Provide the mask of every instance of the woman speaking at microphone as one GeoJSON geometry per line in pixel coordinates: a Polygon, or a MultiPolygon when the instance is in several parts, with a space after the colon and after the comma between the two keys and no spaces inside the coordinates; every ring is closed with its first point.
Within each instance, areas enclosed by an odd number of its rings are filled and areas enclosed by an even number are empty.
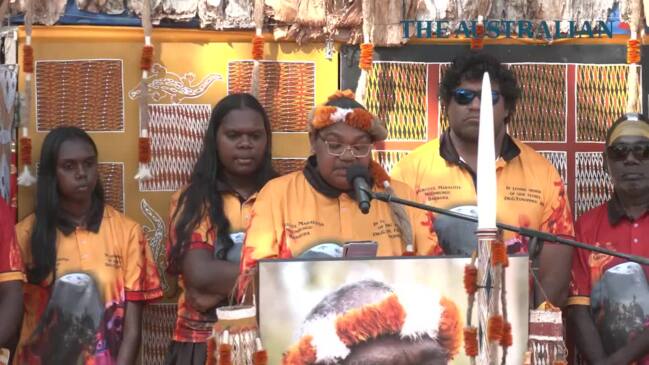
{"type": "Polygon", "coordinates": [[[405,199],[416,199],[413,191],[403,183],[391,180],[382,167],[371,158],[372,143],[383,140],[388,136],[385,124],[374,116],[355,100],[352,91],[337,91],[326,104],[316,107],[309,123],[309,136],[312,153],[302,170],[272,180],[261,190],[255,203],[242,254],[241,269],[244,274],[253,268],[259,259],[274,258],[341,256],[343,243],[354,241],[375,241],[378,245],[377,256],[399,256],[408,254],[425,255],[434,255],[439,252],[433,222],[425,212],[389,203],[373,200],[367,215],[360,211],[353,185],[348,182],[348,169],[367,171],[367,182],[373,191],[388,192],[405,199]]]}

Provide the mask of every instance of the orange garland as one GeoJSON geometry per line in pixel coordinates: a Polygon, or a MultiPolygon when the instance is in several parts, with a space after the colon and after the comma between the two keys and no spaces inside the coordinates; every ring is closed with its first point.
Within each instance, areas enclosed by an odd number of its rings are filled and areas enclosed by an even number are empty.
{"type": "Polygon", "coordinates": [[[363,43],[360,47],[360,55],[359,66],[361,70],[369,71],[372,67],[373,55],[373,50],[374,46],[370,43],[363,43]]]}
{"type": "Polygon", "coordinates": [[[464,330],[464,340],[465,352],[467,356],[472,357],[476,357],[478,354],[477,327],[465,327],[464,330]]]}
{"type": "Polygon", "coordinates": [[[141,163],[149,163],[151,160],[151,147],[150,138],[146,137],[141,137],[139,138],[138,151],[138,161],[141,163]]]}
{"type": "Polygon", "coordinates": [[[252,42],[252,58],[255,60],[260,60],[264,57],[263,56],[264,38],[261,36],[257,36],[257,35],[253,37],[252,42]]]}
{"type": "Polygon", "coordinates": [[[225,344],[219,344],[219,359],[218,364],[221,365],[232,365],[232,345],[223,343],[225,344]]]}
{"type": "Polygon", "coordinates": [[[484,24],[477,24],[476,27],[476,34],[475,36],[471,38],[470,42],[471,46],[471,49],[474,50],[482,49],[484,45],[484,39],[485,29],[484,24]]]}
{"type": "Polygon", "coordinates": [[[31,138],[27,137],[21,137],[19,141],[20,145],[20,152],[21,156],[20,158],[21,162],[24,166],[27,165],[31,165],[32,163],[32,156],[31,158],[32,150],[32,143],[31,138]]]}
{"type": "Polygon", "coordinates": [[[500,341],[502,337],[503,333],[504,321],[502,316],[499,315],[495,315],[489,318],[488,325],[487,337],[489,341],[500,341]]]}
{"type": "Polygon", "coordinates": [[[311,342],[312,336],[308,335],[301,338],[299,342],[287,351],[283,356],[282,364],[287,365],[306,365],[315,363],[316,359],[316,350],[311,342]]]}
{"type": "Polygon", "coordinates": [[[640,63],[641,59],[641,51],[640,47],[641,43],[638,39],[629,39],[627,42],[627,63],[630,64],[636,64],[640,63]]]}
{"type": "Polygon", "coordinates": [[[33,73],[34,71],[34,51],[31,45],[23,45],[23,71],[26,73],[33,73]]]}
{"type": "Polygon", "coordinates": [[[464,271],[464,286],[466,291],[468,295],[474,295],[477,290],[477,278],[478,270],[476,266],[471,264],[465,266],[464,271]]]}
{"type": "Polygon", "coordinates": [[[381,301],[377,303],[351,310],[343,315],[339,316],[336,321],[336,332],[342,343],[349,347],[381,335],[396,334],[400,332],[405,320],[406,314],[397,297],[396,294],[391,294],[381,301]]]}
{"type": "Polygon", "coordinates": [[[513,344],[512,329],[511,325],[509,322],[505,322],[503,328],[502,336],[500,341],[500,345],[503,347],[509,347],[513,344]]]}
{"type": "Polygon", "coordinates": [[[508,267],[508,258],[505,244],[501,241],[493,241],[491,244],[491,251],[492,261],[491,259],[492,266],[502,265],[504,267],[508,267]]]}

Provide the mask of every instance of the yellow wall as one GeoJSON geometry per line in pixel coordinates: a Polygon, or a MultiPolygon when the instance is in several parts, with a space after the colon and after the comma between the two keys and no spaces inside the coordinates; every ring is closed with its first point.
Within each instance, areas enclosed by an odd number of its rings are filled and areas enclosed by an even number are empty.
{"type": "MultiPolygon", "coordinates": [[[[98,146],[100,161],[123,161],[125,165],[124,185],[126,214],[142,223],[149,223],[142,214],[139,207],[141,199],[145,198],[158,213],[166,218],[170,192],[140,192],[137,183],[133,178],[137,169],[138,103],[128,98],[128,93],[140,80],[140,56],[143,43],[143,33],[141,28],[70,26],[35,27],[32,37],[35,60],[62,60],[107,58],[123,60],[123,89],[125,131],[118,133],[90,133],[98,146]]],[[[200,103],[213,105],[227,93],[227,65],[229,61],[250,59],[252,32],[225,32],[190,30],[155,29],[152,37],[155,48],[154,62],[162,64],[170,71],[179,74],[193,71],[198,82],[210,73],[219,73],[224,79],[215,82],[204,95],[195,99],[184,99],[182,103],[200,103]]],[[[265,60],[296,61],[315,61],[316,73],[315,90],[316,104],[323,102],[338,87],[338,62],[335,56],[331,61],[324,58],[324,45],[310,45],[301,47],[294,43],[277,43],[267,38],[264,54],[265,60]]],[[[307,134],[273,134],[273,156],[278,157],[305,157],[309,151],[307,134]]],[[[19,218],[23,218],[33,210],[34,187],[20,187],[18,198],[19,218]]],[[[30,133],[33,139],[33,162],[37,163],[42,141],[46,133],[36,133],[36,123],[33,119],[30,125],[30,133]]],[[[20,74],[20,88],[24,88],[24,74],[20,74]]],[[[21,30],[20,44],[24,43],[24,31],[21,30]]],[[[36,115],[34,105],[32,115],[36,115]]]]}

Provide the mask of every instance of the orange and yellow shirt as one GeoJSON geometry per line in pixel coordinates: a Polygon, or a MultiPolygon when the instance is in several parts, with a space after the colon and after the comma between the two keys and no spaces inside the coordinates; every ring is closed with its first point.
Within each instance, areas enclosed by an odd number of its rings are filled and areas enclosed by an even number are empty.
{"type": "MultiPolygon", "coordinates": [[[[341,245],[348,241],[370,240],[378,242],[378,256],[401,256],[405,251],[400,232],[393,220],[389,203],[373,200],[368,214],[364,214],[359,210],[357,202],[346,193],[341,193],[336,197],[326,195],[306,178],[304,171],[298,171],[272,180],[261,190],[255,203],[242,254],[241,272],[245,273],[256,265],[258,260],[266,258],[294,258],[322,244],[341,245]]],[[[414,249],[417,255],[437,255],[437,238],[427,214],[414,209],[406,208],[413,231],[414,249]]],[[[406,199],[415,199],[414,191],[401,182],[392,180],[391,185],[397,196],[406,199]]],[[[384,191],[384,189],[373,186],[374,191],[384,191]]]]}
{"type": "MultiPolygon", "coordinates": [[[[179,286],[181,290],[179,296],[177,318],[173,336],[173,341],[184,342],[204,343],[211,334],[212,328],[217,319],[214,310],[206,313],[197,311],[186,302],[184,289],[185,285],[183,276],[179,275],[179,286]]],[[[250,218],[253,204],[256,198],[256,194],[243,201],[238,195],[231,190],[221,186],[221,194],[225,214],[230,222],[231,233],[242,233],[247,225],[250,218]]],[[[213,251],[216,240],[216,228],[212,226],[209,218],[205,217],[198,227],[192,234],[191,241],[188,246],[190,250],[195,249],[202,249],[213,251]]],[[[172,217],[177,208],[178,201],[182,190],[172,194],[170,209],[170,217],[172,217]]],[[[174,225],[170,224],[168,251],[175,236],[174,225]]]]}
{"type": "Polygon", "coordinates": [[[21,281],[25,280],[23,263],[19,249],[17,244],[14,223],[13,213],[10,207],[0,197],[0,282],[15,281],[21,281]]]}
{"type": "MultiPolygon", "coordinates": [[[[127,301],[148,301],[161,297],[160,278],[149,247],[140,225],[106,204],[96,224],[90,224],[88,229],[70,227],[66,235],[59,226],[56,235],[56,263],[55,274],[57,279],[69,273],[84,273],[94,279],[99,297],[103,299],[102,318],[99,328],[95,335],[95,345],[85,358],[85,364],[115,364],[121,342],[127,301]]],[[[49,303],[52,290],[52,279],[50,276],[42,285],[26,284],[24,288],[24,314],[20,341],[17,353],[19,363],[34,364],[47,363],[47,359],[41,359],[39,354],[30,350],[31,337],[39,324],[49,303]]],[[[35,216],[31,214],[16,226],[18,241],[25,265],[28,269],[33,261],[30,243],[35,216]]],[[[52,343],[52,338],[38,338],[37,343],[52,343]]],[[[49,336],[58,334],[49,332],[49,336]]]]}
{"type": "MultiPolygon", "coordinates": [[[[573,222],[563,183],[555,167],[541,155],[521,142],[506,135],[500,157],[496,160],[497,178],[497,222],[533,229],[568,237],[574,237],[573,222]]],[[[392,171],[392,176],[410,185],[415,191],[419,201],[437,207],[470,214],[476,212],[476,175],[462,160],[453,146],[447,132],[440,137],[419,147],[401,159],[392,171]]],[[[448,218],[435,214],[435,224],[440,242],[446,253],[448,246],[455,242],[476,239],[473,229],[458,230],[453,228],[453,223],[448,224],[448,218]]],[[[505,230],[504,238],[508,246],[508,253],[527,253],[527,238],[505,230]]]]}

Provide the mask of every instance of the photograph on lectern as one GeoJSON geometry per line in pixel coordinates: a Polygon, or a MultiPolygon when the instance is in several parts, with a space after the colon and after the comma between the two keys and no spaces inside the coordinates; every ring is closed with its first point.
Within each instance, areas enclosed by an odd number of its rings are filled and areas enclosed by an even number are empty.
{"type": "MultiPolygon", "coordinates": [[[[467,323],[468,297],[463,284],[464,267],[470,263],[470,258],[438,257],[395,257],[391,258],[320,260],[262,260],[259,264],[259,324],[263,342],[272,364],[366,363],[371,364],[470,364],[464,349],[463,329],[467,323]]],[[[529,276],[527,256],[515,256],[509,258],[505,282],[507,322],[511,323],[513,343],[508,349],[506,364],[522,364],[527,344],[529,276]]],[[[477,300],[473,307],[471,324],[477,327],[477,300]]]]}

